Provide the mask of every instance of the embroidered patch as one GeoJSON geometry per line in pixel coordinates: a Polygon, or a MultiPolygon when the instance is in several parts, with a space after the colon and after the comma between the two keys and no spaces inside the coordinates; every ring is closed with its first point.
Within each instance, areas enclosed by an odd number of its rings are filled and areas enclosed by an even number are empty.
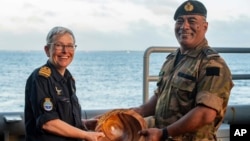
{"type": "Polygon", "coordinates": [[[45,98],[43,103],[43,107],[45,111],[51,111],[53,108],[53,103],[52,103],[50,98],[45,98]]]}
{"type": "Polygon", "coordinates": [[[61,95],[62,94],[62,90],[60,89],[56,86],[55,87],[55,88],[57,95],[61,95]]]}
{"type": "Polygon", "coordinates": [[[49,67],[45,66],[43,67],[41,67],[39,71],[39,75],[43,76],[47,78],[51,75],[51,69],[49,67]]]}
{"type": "Polygon", "coordinates": [[[218,67],[209,67],[207,68],[206,69],[206,76],[219,76],[220,72],[220,68],[218,67]]]}

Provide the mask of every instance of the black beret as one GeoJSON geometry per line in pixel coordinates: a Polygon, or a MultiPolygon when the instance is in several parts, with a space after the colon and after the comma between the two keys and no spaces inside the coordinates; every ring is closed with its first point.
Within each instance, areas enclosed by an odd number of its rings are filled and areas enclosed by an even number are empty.
{"type": "Polygon", "coordinates": [[[200,15],[205,17],[207,16],[207,12],[206,8],[201,2],[194,0],[190,0],[186,1],[180,5],[176,11],[174,16],[174,20],[176,20],[179,16],[186,15],[200,15]]]}

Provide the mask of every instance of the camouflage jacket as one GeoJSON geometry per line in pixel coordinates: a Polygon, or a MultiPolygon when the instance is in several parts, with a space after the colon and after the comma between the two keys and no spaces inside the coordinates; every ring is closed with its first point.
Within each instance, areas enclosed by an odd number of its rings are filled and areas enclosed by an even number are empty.
{"type": "Polygon", "coordinates": [[[186,140],[190,141],[207,140],[209,141],[216,140],[216,132],[221,124],[226,111],[227,106],[231,89],[233,85],[231,73],[226,63],[225,62],[216,51],[209,47],[205,39],[202,44],[195,48],[184,53],[184,57],[174,66],[175,61],[178,53],[181,49],[178,49],[174,52],[168,55],[166,61],[165,61],[159,74],[159,79],[157,83],[157,88],[154,93],[157,95],[158,99],[156,107],[155,117],[156,127],[161,128],[165,127],[173,123],[179,119],[187,113],[198,104],[204,105],[211,108],[216,110],[217,114],[216,118],[212,124],[205,125],[193,133],[188,133],[174,138],[177,140],[185,141],[186,140]]]}

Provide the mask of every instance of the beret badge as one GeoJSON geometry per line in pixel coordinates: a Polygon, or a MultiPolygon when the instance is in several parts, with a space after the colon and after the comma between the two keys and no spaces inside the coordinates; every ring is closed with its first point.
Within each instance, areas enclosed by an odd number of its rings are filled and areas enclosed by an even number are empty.
{"type": "Polygon", "coordinates": [[[184,7],[185,11],[191,11],[195,8],[194,7],[189,1],[184,7]]]}

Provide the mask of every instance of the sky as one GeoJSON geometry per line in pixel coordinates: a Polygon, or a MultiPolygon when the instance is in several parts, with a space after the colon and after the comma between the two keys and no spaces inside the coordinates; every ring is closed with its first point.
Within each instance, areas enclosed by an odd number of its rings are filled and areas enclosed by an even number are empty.
{"type": "MultiPolygon", "coordinates": [[[[76,37],[77,50],[91,51],[102,50],[102,51],[111,50],[144,50],[151,46],[178,46],[174,33],[174,23],[173,16],[177,7],[184,1],[182,0],[0,0],[0,50],[21,50],[25,51],[34,50],[42,50],[46,42],[46,36],[50,29],[56,26],[64,26],[70,28],[74,33],[76,37]]],[[[250,47],[250,25],[249,0],[200,0],[206,7],[208,12],[207,16],[207,20],[209,24],[208,30],[206,36],[211,47],[250,47]]]]}

